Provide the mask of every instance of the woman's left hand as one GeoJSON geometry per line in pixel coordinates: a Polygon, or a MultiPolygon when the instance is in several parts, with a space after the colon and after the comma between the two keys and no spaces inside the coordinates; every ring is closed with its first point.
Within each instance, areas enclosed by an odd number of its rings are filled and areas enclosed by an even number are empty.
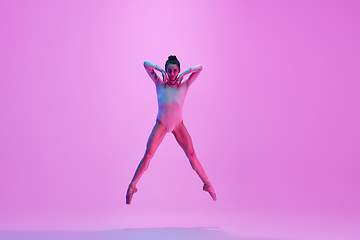
{"type": "Polygon", "coordinates": [[[177,80],[177,86],[180,86],[184,76],[183,74],[180,74],[177,80]]]}

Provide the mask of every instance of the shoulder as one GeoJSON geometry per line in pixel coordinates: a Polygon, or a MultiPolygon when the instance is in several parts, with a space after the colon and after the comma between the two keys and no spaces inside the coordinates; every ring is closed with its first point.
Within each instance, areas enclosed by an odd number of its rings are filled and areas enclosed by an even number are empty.
{"type": "Polygon", "coordinates": [[[155,81],[156,89],[165,89],[166,87],[164,83],[160,80],[156,82],[155,81]]]}
{"type": "Polygon", "coordinates": [[[180,86],[177,87],[177,90],[184,92],[185,91],[186,93],[189,87],[188,83],[187,82],[187,81],[183,82],[182,82],[180,86]]]}

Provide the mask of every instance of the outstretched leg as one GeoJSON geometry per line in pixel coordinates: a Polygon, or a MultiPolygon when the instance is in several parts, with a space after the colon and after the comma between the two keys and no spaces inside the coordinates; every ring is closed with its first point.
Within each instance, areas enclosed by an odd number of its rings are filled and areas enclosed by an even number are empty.
{"type": "Polygon", "coordinates": [[[149,165],[150,161],[154,155],[156,150],[164,138],[164,137],[167,132],[165,125],[158,120],[157,121],[148,140],[147,145],[146,151],[138,167],[128,188],[126,198],[126,204],[130,204],[132,199],[132,195],[137,191],[136,185],[145,171],[146,171],[149,165]]]}
{"type": "Polygon", "coordinates": [[[216,200],[216,195],[214,190],[206,174],[195,153],[195,152],[191,138],[183,122],[182,122],[176,126],[172,133],[173,133],[177,141],[184,151],[189,160],[191,165],[193,169],[198,175],[203,182],[204,184],[203,190],[209,192],[214,201],[216,200]]]}

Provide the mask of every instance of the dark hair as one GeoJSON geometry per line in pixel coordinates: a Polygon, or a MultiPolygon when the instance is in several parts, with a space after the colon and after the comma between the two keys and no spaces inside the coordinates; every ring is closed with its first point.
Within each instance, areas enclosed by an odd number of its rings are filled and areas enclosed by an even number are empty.
{"type": "Polygon", "coordinates": [[[175,55],[172,55],[168,57],[168,59],[165,64],[165,71],[167,71],[167,66],[170,64],[176,64],[179,68],[180,70],[180,63],[176,57],[175,55]]]}

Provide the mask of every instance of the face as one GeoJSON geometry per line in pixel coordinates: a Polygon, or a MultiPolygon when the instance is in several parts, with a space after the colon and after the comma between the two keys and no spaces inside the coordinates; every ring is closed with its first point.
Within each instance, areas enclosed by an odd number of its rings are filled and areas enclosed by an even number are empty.
{"type": "Polygon", "coordinates": [[[180,70],[178,66],[175,64],[169,64],[167,67],[167,73],[170,79],[170,80],[174,80],[176,79],[178,75],[180,70]]]}

